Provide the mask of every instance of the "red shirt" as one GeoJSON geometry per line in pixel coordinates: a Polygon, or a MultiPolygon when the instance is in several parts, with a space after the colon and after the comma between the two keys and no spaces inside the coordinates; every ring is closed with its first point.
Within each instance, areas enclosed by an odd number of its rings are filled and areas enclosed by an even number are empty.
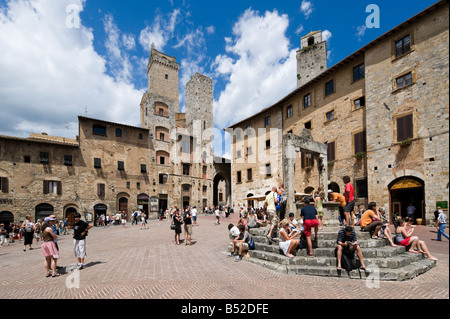
{"type": "Polygon", "coordinates": [[[347,203],[353,201],[354,199],[354,189],[351,183],[347,183],[345,187],[345,195],[346,201],[347,203]]]}

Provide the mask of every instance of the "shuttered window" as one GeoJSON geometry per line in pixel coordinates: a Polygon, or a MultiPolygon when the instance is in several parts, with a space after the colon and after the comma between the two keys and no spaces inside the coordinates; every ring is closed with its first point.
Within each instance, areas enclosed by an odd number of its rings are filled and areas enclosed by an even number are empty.
{"type": "Polygon", "coordinates": [[[410,138],[413,138],[413,116],[414,115],[410,114],[405,116],[397,118],[397,141],[400,142],[410,138]]]}
{"type": "Polygon", "coordinates": [[[97,184],[97,195],[100,197],[105,197],[105,192],[106,186],[107,185],[101,183],[97,184]]]}
{"type": "Polygon", "coordinates": [[[395,56],[398,57],[399,57],[409,52],[410,52],[411,48],[410,35],[408,35],[403,38],[395,42],[395,56]]]}
{"type": "Polygon", "coordinates": [[[49,162],[49,153],[47,152],[40,152],[40,163],[43,164],[48,164],[49,162]]]}
{"type": "Polygon", "coordinates": [[[2,193],[8,193],[9,191],[9,185],[8,178],[4,177],[0,177],[0,189],[2,193]]]}
{"type": "Polygon", "coordinates": [[[354,134],[354,148],[355,146],[354,153],[356,154],[364,152],[366,152],[366,132],[364,131],[362,132],[361,132],[354,134]]]}
{"type": "Polygon", "coordinates": [[[313,155],[310,153],[301,152],[301,168],[313,167],[314,163],[313,155]]]}
{"type": "Polygon", "coordinates": [[[336,159],[335,156],[335,142],[331,142],[327,144],[328,149],[328,153],[327,158],[328,156],[328,161],[334,161],[336,159]]]}
{"type": "Polygon", "coordinates": [[[43,180],[43,193],[46,194],[53,194],[62,195],[62,182],[60,181],[49,181],[45,180],[44,182],[43,180]]]}

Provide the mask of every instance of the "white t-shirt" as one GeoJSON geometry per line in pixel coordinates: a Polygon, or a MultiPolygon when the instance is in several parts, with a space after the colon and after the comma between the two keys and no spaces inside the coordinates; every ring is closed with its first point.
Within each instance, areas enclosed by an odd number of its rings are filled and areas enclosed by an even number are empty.
{"type": "Polygon", "coordinates": [[[234,237],[238,237],[240,234],[240,232],[237,226],[233,226],[230,230],[230,234],[234,237]]]}
{"type": "Polygon", "coordinates": [[[215,212],[216,217],[220,217],[220,212],[221,211],[217,210],[215,212]]]}
{"type": "Polygon", "coordinates": [[[194,209],[192,211],[192,216],[195,217],[196,217],[197,211],[198,210],[194,209]]]}

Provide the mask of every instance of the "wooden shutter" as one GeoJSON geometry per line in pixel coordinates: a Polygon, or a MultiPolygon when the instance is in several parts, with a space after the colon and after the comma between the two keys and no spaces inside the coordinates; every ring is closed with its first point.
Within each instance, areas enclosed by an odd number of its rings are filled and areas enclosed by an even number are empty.
{"type": "Polygon", "coordinates": [[[328,161],[334,161],[335,159],[335,142],[332,142],[328,144],[328,161]]]}
{"type": "Polygon", "coordinates": [[[2,192],[4,193],[8,193],[9,191],[8,178],[4,177],[0,177],[1,181],[0,183],[1,183],[0,187],[2,192]]]}
{"type": "Polygon", "coordinates": [[[354,136],[355,154],[356,154],[367,151],[366,150],[366,140],[365,131],[359,133],[356,133],[354,136]]]}
{"type": "Polygon", "coordinates": [[[97,183],[97,192],[99,197],[104,197],[105,195],[105,184],[103,184],[99,183],[98,185],[97,183]]]}
{"type": "Polygon", "coordinates": [[[57,193],[58,195],[62,195],[62,183],[63,182],[59,181],[57,183],[57,193]]]}
{"type": "Polygon", "coordinates": [[[43,193],[45,194],[49,194],[49,182],[44,180],[43,183],[43,193]]]}
{"type": "Polygon", "coordinates": [[[413,138],[413,116],[414,115],[411,114],[404,116],[397,119],[397,140],[398,142],[403,141],[409,138],[413,138]]]}
{"type": "Polygon", "coordinates": [[[304,152],[302,150],[301,153],[301,168],[305,168],[306,166],[306,156],[304,152]]]}

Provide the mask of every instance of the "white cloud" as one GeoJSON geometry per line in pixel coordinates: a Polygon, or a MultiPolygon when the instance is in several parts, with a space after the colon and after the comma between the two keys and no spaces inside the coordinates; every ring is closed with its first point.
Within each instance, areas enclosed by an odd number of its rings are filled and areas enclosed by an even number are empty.
{"type": "Polygon", "coordinates": [[[212,26],[208,26],[206,29],[207,34],[208,34],[210,35],[215,33],[215,27],[211,25],[212,26]]]}
{"type": "Polygon", "coordinates": [[[296,35],[300,35],[304,30],[304,29],[303,25],[300,25],[295,32],[296,35]]]}
{"type": "Polygon", "coordinates": [[[322,37],[323,41],[327,41],[327,43],[332,36],[332,33],[328,30],[324,30],[322,33],[322,37]]]}
{"type": "Polygon", "coordinates": [[[313,9],[313,5],[311,1],[309,1],[303,0],[300,9],[302,11],[305,16],[307,20],[312,13],[313,9]]]}
{"type": "Polygon", "coordinates": [[[127,61],[120,47],[119,31],[110,18],[104,20],[108,36],[105,45],[112,60],[107,60],[96,52],[93,45],[93,30],[87,28],[81,24],[80,28],[68,28],[65,23],[66,7],[70,4],[76,4],[82,9],[84,4],[83,0],[23,0],[7,2],[0,8],[0,134],[18,136],[28,136],[31,130],[44,131],[51,135],[73,137],[78,134],[77,115],[84,115],[87,107],[87,116],[132,125],[139,125],[139,104],[144,90],[138,90],[126,80],[129,79],[130,66],[120,65],[119,61],[127,61]],[[118,63],[111,70],[111,76],[107,73],[110,62],[118,63]]]}
{"type": "Polygon", "coordinates": [[[296,88],[296,48],[290,48],[289,40],[286,36],[289,20],[288,15],[281,15],[276,11],[266,12],[263,16],[249,8],[240,18],[233,28],[233,37],[225,38],[227,55],[217,55],[214,61],[213,66],[217,76],[228,76],[228,83],[215,102],[214,109],[215,120],[217,127],[224,128],[256,113],[262,109],[273,104],[296,88]]]}
{"type": "Polygon", "coordinates": [[[358,41],[361,41],[365,34],[365,32],[367,28],[365,25],[362,25],[357,27],[357,31],[356,35],[358,39],[358,41]]]}
{"type": "Polygon", "coordinates": [[[146,51],[150,52],[152,43],[154,43],[157,50],[163,50],[169,39],[173,38],[175,28],[179,21],[180,11],[179,9],[175,9],[168,17],[168,22],[166,22],[167,19],[160,15],[159,15],[154,19],[154,23],[150,26],[148,26],[140,32],[139,42],[143,47],[146,51]]]}

